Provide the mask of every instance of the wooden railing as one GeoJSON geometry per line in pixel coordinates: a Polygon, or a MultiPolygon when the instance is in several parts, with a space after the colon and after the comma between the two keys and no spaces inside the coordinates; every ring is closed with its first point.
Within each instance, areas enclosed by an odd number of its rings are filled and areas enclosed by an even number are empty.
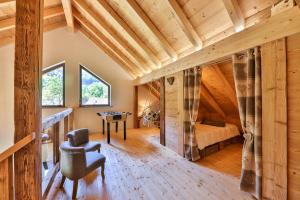
{"type": "MultiPolygon", "coordinates": [[[[27,136],[10,147],[0,154],[0,200],[10,200],[14,199],[14,193],[13,182],[19,181],[25,181],[23,180],[13,180],[14,175],[13,174],[14,158],[14,154],[19,151],[22,151],[24,147],[25,147],[36,139],[41,139],[40,134],[32,133],[27,136]]],[[[73,129],[73,110],[74,109],[70,108],[58,113],[50,116],[43,120],[42,125],[42,129],[43,131],[47,129],[52,128],[53,140],[54,145],[53,146],[53,161],[55,166],[52,171],[48,178],[47,182],[44,187],[42,192],[43,198],[50,187],[53,180],[55,176],[59,169],[59,164],[58,166],[59,158],[59,145],[61,141],[59,139],[59,125],[62,120],[64,123],[64,136],[68,131],[73,129]]],[[[30,170],[35,170],[33,169],[27,169],[30,170]]]]}

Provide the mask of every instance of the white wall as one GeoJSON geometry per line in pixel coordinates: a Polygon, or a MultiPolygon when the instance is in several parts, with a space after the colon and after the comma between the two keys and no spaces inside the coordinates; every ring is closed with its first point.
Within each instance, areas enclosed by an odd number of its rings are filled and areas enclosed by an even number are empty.
{"type": "MultiPolygon", "coordinates": [[[[68,32],[64,27],[44,34],[43,63],[44,68],[65,60],[66,64],[66,107],[78,107],[79,103],[79,64],[83,65],[111,84],[112,88],[112,107],[101,107],[79,108],[75,110],[75,128],[88,127],[92,133],[101,131],[100,123],[100,119],[96,114],[97,112],[110,110],[117,111],[126,111],[133,112],[133,86],[131,77],[117,64],[105,54],[93,43],[80,32],[72,33],[68,32]]],[[[10,45],[0,48],[0,73],[1,77],[0,86],[0,152],[13,143],[13,79],[14,57],[14,45],[10,45]]],[[[43,109],[43,118],[61,110],[62,109],[43,109]]],[[[129,117],[128,124],[127,124],[130,129],[133,125],[132,117],[129,117]]]]}

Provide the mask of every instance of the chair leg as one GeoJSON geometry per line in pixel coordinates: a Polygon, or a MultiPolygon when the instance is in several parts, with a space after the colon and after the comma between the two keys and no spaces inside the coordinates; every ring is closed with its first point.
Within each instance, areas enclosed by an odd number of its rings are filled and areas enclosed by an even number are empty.
{"type": "Polygon", "coordinates": [[[60,188],[63,188],[64,183],[66,179],[65,175],[64,177],[63,175],[62,178],[60,185],[60,188]]]}
{"type": "Polygon", "coordinates": [[[78,184],[78,180],[74,180],[73,183],[73,188],[72,199],[76,199],[78,184]]]}
{"type": "Polygon", "coordinates": [[[105,173],[104,175],[105,167],[105,162],[102,162],[101,165],[101,170],[102,182],[105,178],[105,173]]]}

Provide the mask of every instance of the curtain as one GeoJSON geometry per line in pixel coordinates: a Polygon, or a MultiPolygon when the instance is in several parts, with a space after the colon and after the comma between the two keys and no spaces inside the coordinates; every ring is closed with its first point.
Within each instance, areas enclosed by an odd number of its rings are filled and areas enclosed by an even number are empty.
{"type": "Polygon", "coordinates": [[[196,138],[195,131],[195,123],[197,119],[198,115],[199,106],[200,100],[200,86],[202,73],[202,69],[198,67],[195,67],[190,69],[184,70],[184,149],[185,157],[189,160],[195,161],[201,158],[200,157],[196,138]]]}
{"type": "Polygon", "coordinates": [[[262,185],[262,145],[262,139],[261,126],[262,122],[261,89],[261,56],[259,47],[248,50],[246,54],[242,55],[233,55],[233,68],[236,92],[237,94],[240,118],[243,130],[244,142],[242,156],[242,167],[240,185],[241,190],[248,192],[255,196],[257,199],[261,199],[262,185]]]}

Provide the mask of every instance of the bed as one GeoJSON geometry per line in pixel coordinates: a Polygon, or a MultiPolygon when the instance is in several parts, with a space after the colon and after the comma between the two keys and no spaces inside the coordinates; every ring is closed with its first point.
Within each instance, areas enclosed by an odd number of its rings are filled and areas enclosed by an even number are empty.
{"type": "Polygon", "coordinates": [[[205,148],[206,147],[211,145],[240,135],[238,127],[236,125],[228,123],[225,124],[225,127],[219,127],[197,123],[196,122],[195,129],[196,137],[198,145],[198,148],[201,150],[205,148]]]}

